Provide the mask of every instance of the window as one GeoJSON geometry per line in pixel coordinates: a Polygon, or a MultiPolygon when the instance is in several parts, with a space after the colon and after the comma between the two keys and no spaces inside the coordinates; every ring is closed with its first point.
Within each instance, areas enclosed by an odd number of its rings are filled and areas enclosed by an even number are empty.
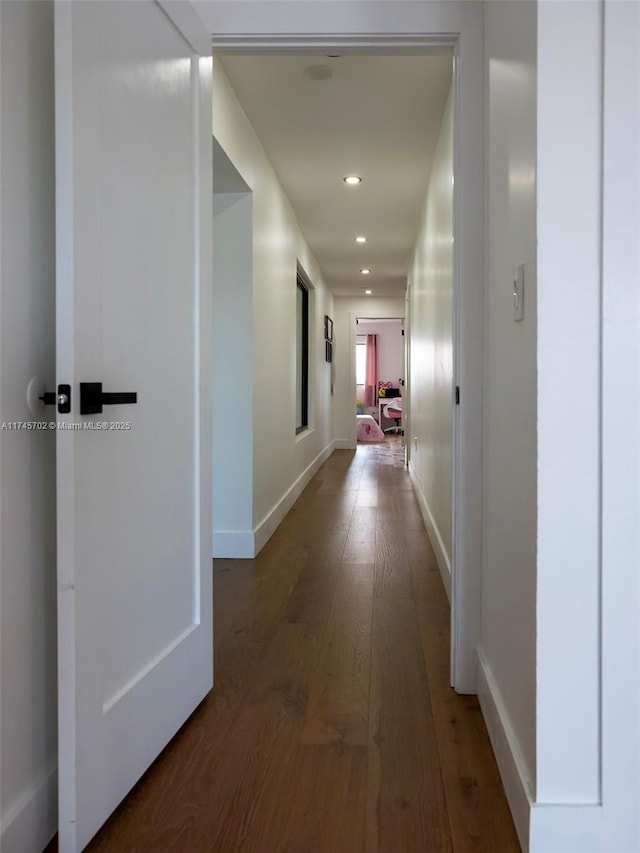
{"type": "Polygon", "coordinates": [[[298,274],[297,281],[297,302],[296,313],[297,317],[296,348],[296,435],[308,427],[309,350],[309,290],[304,280],[298,274]]]}
{"type": "Polygon", "coordinates": [[[359,336],[356,345],[356,385],[365,385],[366,369],[366,338],[363,336],[359,336]]]}

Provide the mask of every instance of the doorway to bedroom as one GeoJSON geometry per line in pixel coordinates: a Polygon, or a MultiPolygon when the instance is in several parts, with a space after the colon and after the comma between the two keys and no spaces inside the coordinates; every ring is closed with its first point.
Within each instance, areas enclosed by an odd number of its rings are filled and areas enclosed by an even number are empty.
{"type": "Polygon", "coordinates": [[[376,318],[357,316],[355,342],[355,377],[357,421],[357,441],[364,442],[384,441],[389,434],[402,435],[402,402],[405,383],[405,351],[404,318],[398,317],[376,318]]]}

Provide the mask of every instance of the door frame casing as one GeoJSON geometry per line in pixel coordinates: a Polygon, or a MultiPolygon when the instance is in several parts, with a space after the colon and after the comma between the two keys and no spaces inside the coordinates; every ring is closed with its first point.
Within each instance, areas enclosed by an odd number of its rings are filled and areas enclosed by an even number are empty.
{"type": "Polygon", "coordinates": [[[483,160],[483,13],[481,4],[470,2],[401,3],[397,2],[354,2],[321,4],[313,2],[253,2],[237,3],[209,1],[197,3],[198,10],[212,31],[213,53],[323,53],[330,52],[406,54],[454,48],[454,254],[453,311],[454,383],[461,388],[461,404],[454,407],[452,494],[453,506],[451,624],[451,683],[459,693],[476,693],[476,669],[481,620],[482,556],[482,376],[484,265],[483,228],[484,167],[483,160]]]}

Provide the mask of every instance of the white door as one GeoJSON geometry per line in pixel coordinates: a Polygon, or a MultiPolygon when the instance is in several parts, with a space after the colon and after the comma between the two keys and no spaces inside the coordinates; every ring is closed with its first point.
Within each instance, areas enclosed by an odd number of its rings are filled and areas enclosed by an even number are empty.
{"type": "Polygon", "coordinates": [[[60,842],[63,853],[82,849],[212,686],[212,629],[210,477],[210,378],[211,92],[211,42],[190,5],[139,0],[123,2],[56,2],[57,382],[71,385],[71,413],[57,415],[60,842]],[[105,393],[136,392],[137,403],[104,405],[102,413],[81,414],[80,383],[101,383],[105,393]]]}

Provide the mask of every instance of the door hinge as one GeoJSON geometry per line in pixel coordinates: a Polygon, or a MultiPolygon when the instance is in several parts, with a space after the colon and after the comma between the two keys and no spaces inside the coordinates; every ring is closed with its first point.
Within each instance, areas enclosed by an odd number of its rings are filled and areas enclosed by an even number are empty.
{"type": "Polygon", "coordinates": [[[460,404],[460,387],[456,385],[455,390],[455,404],[458,405],[460,404]]]}

